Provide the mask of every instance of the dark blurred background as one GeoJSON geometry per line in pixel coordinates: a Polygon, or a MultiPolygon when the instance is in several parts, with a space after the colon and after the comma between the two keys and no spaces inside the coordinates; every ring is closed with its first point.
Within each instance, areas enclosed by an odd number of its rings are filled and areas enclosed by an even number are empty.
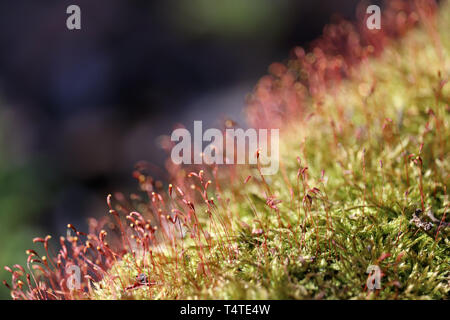
{"type": "MultiPolygon", "coordinates": [[[[114,191],[132,192],[137,189],[131,175],[134,164],[140,160],[147,160],[161,167],[166,155],[159,147],[157,142],[159,135],[170,135],[177,121],[189,126],[195,120],[204,120],[204,127],[213,127],[221,116],[228,116],[242,123],[244,99],[272,61],[283,61],[292,47],[305,44],[319,36],[334,12],[348,18],[354,18],[357,0],[168,0],[160,1],[138,0],[28,0],[0,0],[0,266],[24,262],[24,250],[33,246],[31,239],[36,236],[64,234],[68,222],[86,229],[86,217],[106,214],[105,196],[114,191]],[[80,5],[82,30],[69,31],[66,27],[66,8],[71,4],[80,5]]],[[[1,288],[0,298],[8,298],[8,293],[1,288]]],[[[0,280],[9,276],[1,270],[0,280]]],[[[161,175],[161,171],[155,170],[154,175],[161,175]]]]}

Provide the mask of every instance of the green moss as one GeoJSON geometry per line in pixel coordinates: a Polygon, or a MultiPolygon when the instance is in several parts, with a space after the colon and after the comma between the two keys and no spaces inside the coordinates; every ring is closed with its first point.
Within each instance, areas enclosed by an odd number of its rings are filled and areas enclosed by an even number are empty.
{"type": "MultiPolygon", "coordinates": [[[[280,201],[278,213],[266,205],[266,188],[255,168],[238,168],[238,178],[222,187],[221,199],[230,199],[228,206],[217,206],[212,219],[205,214],[199,218],[206,230],[226,218],[229,235],[211,232],[214,240],[210,248],[203,248],[203,252],[190,240],[183,240],[184,252],[176,258],[168,252],[153,254],[153,262],[139,260],[140,268],[147,270],[154,285],[124,291],[119,279],[107,278],[95,285],[93,298],[104,299],[118,298],[123,299],[310,299],[314,298],[335,299],[447,299],[450,287],[450,251],[447,227],[442,225],[437,235],[438,224],[421,212],[421,187],[426,212],[431,211],[439,221],[448,210],[449,173],[450,169],[448,142],[450,138],[449,121],[450,84],[445,84],[439,89],[439,84],[450,76],[450,43],[447,33],[450,29],[449,4],[441,8],[439,24],[443,61],[438,56],[435,44],[424,28],[418,28],[386,48],[380,57],[363,63],[335,92],[325,95],[321,101],[311,100],[309,109],[315,115],[306,121],[300,119],[283,132],[281,142],[282,167],[279,174],[265,178],[272,195],[280,201]],[[383,272],[382,289],[370,294],[365,287],[368,275],[366,271],[369,265],[379,265],[383,272]],[[421,221],[433,223],[431,230],[424,230],[411,221],[416,210],[421,221]],[[302,168],[307,167],[307,176],[299,176],[299,156],[302,168]],[[413,161],[418,155],[422,161],[422,167],[413,161]],[[242,181],[250,174],[253,178],[244,185],[242,181]],[[320,193],[308,191],[315,187],[319,189],[320,193]],[[261,228],[265,233],[251,232],[261,228]],[[304,201],[306,193],[312,201],[304,201]],[[207,264],[207,271],[200,270],[207,264]],[[230,252],[236,252],[231,260],[230,252]]],[[[130,285],[138,273],[135,261],[128,256],[108,271],[130,285]]],[[[197,212],[201,211],[202,204],[196,204],[197,212]]]]}
{"type": "MultiPolygon", "coordinates": [[[[154,193],[147,193],[150,179],[136,171],[143,192],[129,201],[107,198],[111,213],[118,224],[108,224],[111,235],[96,229],[94,224],[87,238],[70,225],[77,236],[59,239],[63,248],[57,258],[33,259],[44,265],[38,287],[27,291],[23,282],[12,281],[14,298],[163,299],[447,299],[450,291],[450,256],[448,216],[450,112],[450,44],[447,33],[450,28],[450,5],[447,1],[440,10],[436,30],[420,26],[399,39],[391,41],[377,58],[362,58],[344,70],[349,73],[341,83],[321,83],[327,90],[309,93],[304,100],[281,117],[280,170],[276,175],[261,177],[257,166],[240,166],[215,170],[205,166],[196,174],[187,175],[184,169],[175,170],[174,179],[177,183],[166,192],[155,185],[154,193]],[[62,268],[77,264],[85,276],[82,289],[70,291],[65,285],[70,277],[62,268]],[[382,269],[381,288],[372,292],[367,290],[368,268],[375,265],[382,269]],[[177,229],[178,224],[172,222],[178,211],[183,230],[177,229]],[[52,269],[47,261],[54,261],[58,266],[52,269]]],[[[256,88],[252,96],[256,99],[272,94],[277,98],[289,93],[289,79],[283,78],[283,65],[271,66],[273,76],[269,81],[273,91],[256,88]]],[[[286,63],[289,72],[296,75],[319,76],[306,72],[297,59],[286,63]]],[[[309,60],[318,59],[315,52],[307,55],[309,60]]],[[[297,81],[299,92],[307,87],[297,81]]],[[[47,239],[36,239],[47,246],[47,239]]],[[[37,254],[29,252],[31,259],[37,254]]]]}

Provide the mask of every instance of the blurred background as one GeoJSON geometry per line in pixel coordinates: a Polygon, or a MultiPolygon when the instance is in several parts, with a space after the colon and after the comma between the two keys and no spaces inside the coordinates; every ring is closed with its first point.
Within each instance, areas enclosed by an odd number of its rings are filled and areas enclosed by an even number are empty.
{"type": "MultiPolygon", "coordinates": [[[[67,222],[86,230],[86,217],[103,215],[108,212],[104,201],[107,194],[115,191],[132,192],[137,189],[131,175],[135,162],[146,160],[156,165],[153,174],[164,178],[161,168],[166,156],[157,143],[159,135],[170,135],[176,122],[190,126],[194,120],[204,120],[204,127],[213,127],[221,117],[227,116],[242,123],[244,99],[272,62],[284,60],[293,46],[306,44],[321,34],[323,27],[335,12],[352,20],[358,0],[166,0],[162,1],[136,0],[0,0],[0,267],[0,280],[10,279],[2,266],[25,262],[25,250],[33,247],[32,238],[49,234],[64,236],[67,222]],[[66,27],[66,9],[71,3],[81,7],[81,31],[69,31],[66,27]]],[[[1,287],[0,298],[9,298],[8,291],[1,287]]]]}

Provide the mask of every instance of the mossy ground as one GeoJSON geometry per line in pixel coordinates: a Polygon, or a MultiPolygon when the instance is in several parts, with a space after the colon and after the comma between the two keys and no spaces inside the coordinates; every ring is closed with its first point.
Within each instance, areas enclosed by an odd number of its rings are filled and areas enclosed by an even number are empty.
{"type": "MultiPolygon", "coordinates": [[[[430,210],[437,219],[441,220],[449,205],[448,195],[450,164],[448,157],[450,85],[442,83],[450,74],[450,39],[446,36],[450,26],[449,6],[442,10],[439,27],[443,49],[443,62],[437,52],[436,47],[424,29],[418,29],[385,50],[381,57],[362,64],[358,72],[332,94],[325,96],[320,106],[311,101],[312,116],[283,131],[281,157],[282,166],[279,174],[266,178],[267,186],[251,168],[239,169],[236,183],[225,188],[221,197],[230,200],[226,207],[217,207],[212,217],[202,216],[205,229],[216,223],[228,226],[228,234],[212,234],[214,239],[227,238],[201,250],[188,240],[183,241],[184,252],[177,257],[154,252],[154,262],[138,260],[138,264],[151,266],[149,277],[153,284],[125,292],[116,279],[106,279],[96,285],[94,298],[177,299],[309,299],[313,298],[336,299],[366,298],[435,299],[447,298],[450,287],[450,270],[448,229],[442,225],[437,235],[438,223],[434,222],[431,230],[426,231],[417,227],[411,220],[414,212],[421,207],[421,188],[426,213],[430,210]],[[379,265],[382,271],[382,289],[369,293],[366,287],[368,265],[379,265]],[[269,192],[280,201],[276,209],[268,207],[264,194],[269,192]],[[199,270],[201,253],[208,270],[206,275],[199,270]],[[422,167],[413,161],[418,155],[422,161],[422,167]],[[250,174],[253,178],[247,184],[242,182],[250,174]],[[228,259],[230,251],[234,251],[234,259],[228,259]],[[307,168],[300,173],[298,168],[307,168]],[[317,188],[320,192],[308,191],[317,188]]],[[[127,256],[108,272],[131,285],[138,273],[135,259],[127,256]]],[[[420,219],[427,222],[429,218],[421,212],[420,219]]]]}
{"type": "MultiPolygon", "coordinates": [[[[423,27],[415,29],[385,49],[381,56],[362,63],[350,77],[319,101],[311,100],[305,117],[292,122],[282,133],[280,154],[281,166],[278,174],[262,179],[256,168],[239,167],[231,172],[224,170],[222,180],[232,181],[221,186],[221,193],[210,191],[209,196],[219,203],[210,214],[198,214],[202,226],[212,237],[201,247],[188,236],[177,244],[177,249],[155,247],[151,256],[144,261],[136,252],[136,259],[130,253],[108,271],[109,276],[94,286],[91,298],[98,299],[364,299],[447,299],[450,291],[450,251],[447,226],[440,223],[448,221],[450,164],[449,157],[450,84],[444,82],[450,77],[450,7],[448,3],[439,13],[438,26],[441,49],[423,27]],[[382,269],[381,290],[367,291],[367,267],[377,265],[382,269]],[[134,283],[139,270],[145,270],[151,285],[128,290],[122,288],[134,283]],[[410,220],[416,212],[421,221],[431,223],[431,230],[426,230],[410,220]],[[430,210],[437,221],[433,222],[427,214],[430,210]],[[272,195],[272,202],[268,205],[267,195],[272,195]],[[243,184],[249,174],[252,179],[243,184]]],[[[205,212],[207,205],[197,202],[196,212],[205,212]]]]}

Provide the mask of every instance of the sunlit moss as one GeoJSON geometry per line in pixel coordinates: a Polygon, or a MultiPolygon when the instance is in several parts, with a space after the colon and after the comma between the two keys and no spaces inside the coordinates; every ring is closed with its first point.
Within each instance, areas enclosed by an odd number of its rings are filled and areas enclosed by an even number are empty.
{"type": "MultiPolygon", "coordinates": [[[[232,246],[237,248],[237,258],[231,261],[223,261],[213,253],[218,249],[213,246],[207,261],[212,264],[210,277],[200,276],[196,267],[200,261],[197,250],[188,251],[191,260],[177,269],[170,263],[164,263],[162,270],[151,269],[155,280],[162,274],[161,283],[129,292],[119,298],[152,298],[289,299],[318,298],[333,299],[372,298],[393,299],[440,299],[448,297],[450,272],[448,227],[434,223],[431,231],[420,230],[411,222],[412,214],[421,208],[420,171],[423,177],[424,208],[440,221],[448,210],[449,164],[448,158],[450,85],[438,87],[450,76],[450,46],[447,33],[450,28],[449,7],[445,6],[438,21],[444,60],[440,61],[436,46],[424,28],[419,28],[386,48],[380,57],[363,63],[335,92],[326,94],[320,101],[320,108],[313,99],[307,111],[315,114],[306,121],[294,122],[283,134],[281,156],[283,167],[279,174],[266,179],[274,196],[283,201],[280,205],[281,226],[275,212],[265,204],[264,189],[256,171],[246,169],[239,172],[242,182],[249,173],[253,178],[249,183],[223,192],[231,200],[228,210],[234,213],[232,246]],[[383,270],[382,289],[371,294],[366,290],[367,266],[377,264],[383,270]],[[252,233],[259,225],[257,219],[263,224],[264,236],[252,233]],[[309,206],[301,201],[307,193],[313,201],[309,206]],[[299,169],[307,167],[307,173],[297,178],[299,169]],[[418,156],[422,159],[423,168],[413,161],[418,156]],[[314,186],[321,191],[316,194],[308,193],[314,186]],[[241,221],[245,221],[248,227],[242,227],[241,221]]],[[[121,261],[116,268],[130,271],[125,278],[133,281],[136,271],[129,262],[121,261]]],[[[95,298],[114,298],[105,279],[102,284],[105,289],[97,289],[95,298]]],[[[420,212],[420,219],[431,221],[424,213],[420,212]]],[[[119,286],[114,294],[124,294],[119,286]]]]}
{"type": "MultiPolygon", "coordinates": [[[[106,243],[106,232],[91,231],[89,240],[97,244],[84,245],[72,238],[74,261],[83,264],[86,272],[101,274],[99,281],[86,281],[82,289],[74,293],[66,291],[55,297],[97,299],[447,299],[449,291],[450,254],[448,221],[449,155],[450,86],[446,82],[450,75],[450,44],[447,33],[450,28],[450,7],[447,2],[440,10],[438,17],[424,17],[427,29],[421,24],[400,38],[392,37],[377,55],[365,55],[361,50],[375,51],[370,45],[354,44],[341,56],[329,56],[319,49],[305,56],[297,49],[297,58],[270,67],[271,76],[264,78],[249,98],[250,122],[256,126],[283,124],[280,151],[281,166],[278,174],[262,178],[257,167],[247,166],[216,170],[206,167],[190,173],[177,169],[168,188],[149,192],[150,178],[137,171],[135,175],[141,185],[142,196],[135,195],[130,203],[118,196],[115,203],[108,197],[111,214],[117,222],[112,230],[117,236],[109,238],[123,243],[116,248],[106,243]],[[369,293],[366,286],[369,265],[377,265],[382,269],[381,289],[369,293]],[[87,263],[79,251],[91,253],[97,267],[87,263]],[[322,70],[332,71],[331,81],[326,74],[316,74],[322,70]],[[429,23],[437,21],[438,29],[433,29],[429,23]],[[296,100],[287,94],[297,93],[296,100]],[[269,205],[276,198],[277,205],[269,205]]],[[[28,298],[54,297],[45,295],[45,289],[28,292],[28,298]]],[[[46,276],[64,281],[64,276],[56,272],[46,276]]],[[[354,35],[344,23],[345,36],[354,35]]],[[[408,16],[414,19],[420,15],[413,11],[408,16]]],[[[21,290],[12,290],[19,299],[21,290]]]]}

